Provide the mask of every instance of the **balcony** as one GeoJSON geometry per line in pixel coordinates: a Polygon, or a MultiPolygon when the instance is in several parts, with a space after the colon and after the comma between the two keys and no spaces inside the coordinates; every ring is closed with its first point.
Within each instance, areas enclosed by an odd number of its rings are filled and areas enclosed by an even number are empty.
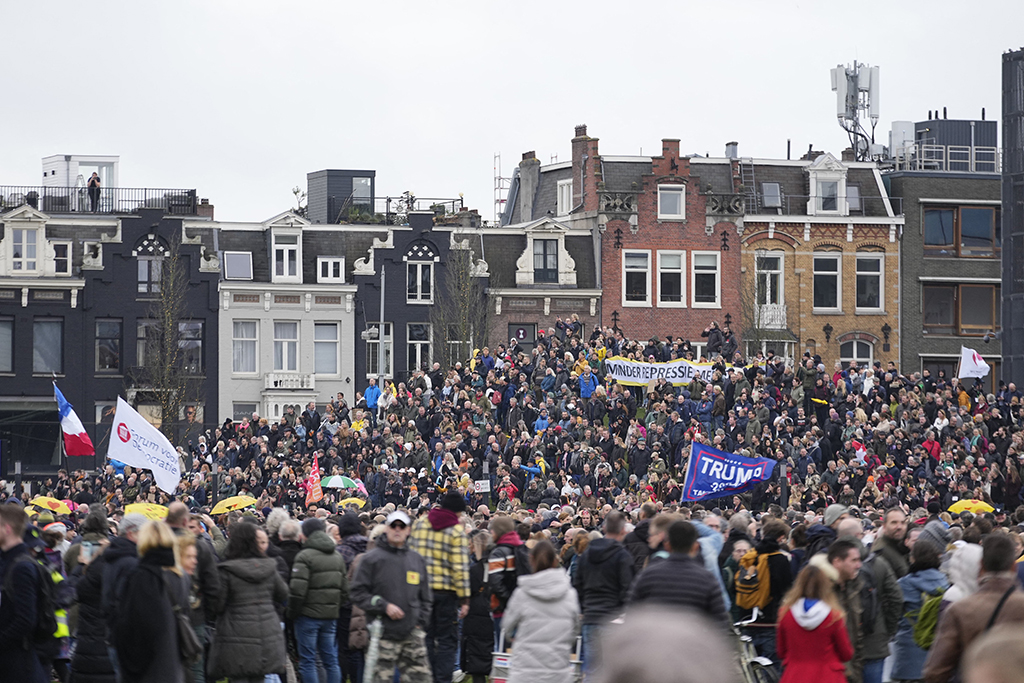
{"type": "MultiPolygon", "coordinates": [[[[131,214],[143,208],[162,209],[165,213],[175,215],[195,215],[197,211],[196,189],[125,188],[102,188],[95,214],[131,214]]],[[[0,214],[25,205],[49,214],[93,214],[88,190],[83,187],[5,186],[0,186],[0,214]]]]}
{"type": "Polygon", "coordinates": [[[301,390],[308,391],[315,390],[315,374],[309,373],[293,373],[276,372],[264,374],[265,384],[265,390],[301,390]]]}
{"type": "Polygon", "coordinates": [[[462,198],[429,198],[417,197],[408,193],[399,197],[381,197],[369,198],[327,196],[327,214],[329,223],[347,223],[397,225],[407,224],[409,211],[430,211],[434,213],[436,221],[457,213],[465,207],[462,198]]]}
{"type": "Polygon", "coordinates": [[[783,303],[779,304],[765,304],[758,306],[758,325],[759,329],[776,330],[787,329],[787,306],[783,303]]]}

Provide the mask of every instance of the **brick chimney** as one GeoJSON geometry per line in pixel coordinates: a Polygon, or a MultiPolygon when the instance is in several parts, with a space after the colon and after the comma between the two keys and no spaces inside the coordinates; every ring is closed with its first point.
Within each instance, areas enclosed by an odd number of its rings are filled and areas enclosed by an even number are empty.
{"type": "Polygon", "coordinates": [[[214,218],[214,205],[210,204],[208,198],[201,198],[197,208],[197,216],[208,218],[212,221],[214,218]]]}
{"type": "Polygon", "coordinates": [[[596,179],[593,171],[598,154],[598,138],[592,138],[587,135],[587,126],[583,124],[575,127],[575,136],[572,140],[573,198],[573,208],[584,203],[583,210],[591,210],[597,207],[596,179]]]}
{"type": "Polygon", "coordinates": [[[848,147],[841,152],[841,160],[845,162],[851,162],[856,161],[854,150],[852,148],[848,147]]]}
{"type": "Polygon", "coordinates": [[[539,174],[540,162],[536,157],[535,151],[527,151],[522,156],[522,160],[519,165],[519,180],[520,184],[517,201],[519,202],[520,216],[520,222],[533,221],[533,207],[539,180],[539,174]]]}

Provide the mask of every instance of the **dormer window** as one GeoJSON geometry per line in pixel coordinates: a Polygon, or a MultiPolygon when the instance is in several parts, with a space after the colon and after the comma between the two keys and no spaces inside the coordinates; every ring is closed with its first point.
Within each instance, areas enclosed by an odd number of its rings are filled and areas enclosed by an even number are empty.
{"type": "Polygon", "coordinates": [[[37,270],[38,231],[34,229],[14,228],[12,232],[12,270],[19,272],[29,273],[37,270]]]}
{"type": "Polygon", "coordinates": [[[679,185],[658,185],[658,218],[664,220],[681,220],[685,218],[685,186],[679,185]]]}
{"type": "Polygon", "coordinates": [[[819,210],[826,212],[834,212],[838,211],[838,203],[839,183],[836,181],[823,181],[818,184],[819,190],[818,198],[819,200],[819,210]]]}
{"type": "Polygon", "coordinates": [[[299,281],[301,277],[299,267],[300,254],[299,233],[285,234],[275,233],[273,237],[274,273],[275,282],[288,281],[299,281]]]}
{"type": "MultiPolygon", "coordinates": [[[[845,216],[849,214],[849,206],[847,188],[847,167],[830,154],[826,153],[816,158],[804,171],[808,174],[809,196],[807,204],[807,215],[836,215],[845,216]]],[[[859,192],[857,197],[859,201],[859,192]]]]}

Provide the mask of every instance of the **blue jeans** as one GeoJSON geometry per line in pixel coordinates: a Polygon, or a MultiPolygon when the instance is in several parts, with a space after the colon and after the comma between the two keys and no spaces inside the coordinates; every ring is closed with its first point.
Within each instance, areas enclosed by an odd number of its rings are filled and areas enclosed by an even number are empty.
{"type": "Polygon", "coordinates": [[[295,633],[300,659],[300,673],[304,682],[315,683],[319,680],[317,669],[317,656],[318,652],[327,677],[326,683],[340,683],[341,677],[336,639],[337,621],[333,619],[324,620],[307,617],[300,617],[295,620],[295,633]]]}
{"type": "Polygon", "coordinates": [[[879,659],[865,659],[863,667],[863,683],[882,683],[883,671],[885,659],[881,658],[879,659]]]}
{"type": "Polygon", "coordinates": [[[584,671],[588,675],[594,672],[599,660],[599,655],[598,642],[604,625],[596,624],[582,624],[582,656],[584,671]]]}

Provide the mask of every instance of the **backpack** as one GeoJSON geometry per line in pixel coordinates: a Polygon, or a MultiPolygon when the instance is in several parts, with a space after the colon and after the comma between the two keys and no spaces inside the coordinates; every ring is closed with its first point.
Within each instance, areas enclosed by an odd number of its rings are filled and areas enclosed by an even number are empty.
{"type": "Polygon", "coordinates": [[[735,604],[742,609],[764,608],[771,600],[770,585],[769,556],[782,554],[779,551],[759,554],[756,550],[752,549],[743,556],[740,561],[740,567],[736,572],[734,581],[735,591],[735,604]]]}
{"type": "Polygon", "coordinates": [[[946,589],[939,589],[931,593],[921,592],[922,602],[920,608],[908,612],[904,615],[913,628],[913,640],[921,649],[929,650],[934,640],[941,604],[946,589]]]}
{"type": "Polygon", "coordinates": [[[861,627],[864,635],[871,635],[874,631],[876,618],[878,613],[878,589],[873,570],[873,565],[877,554],[871,554],[864,560],[860,574],[861,584],[860,592],[861,612],[861,627]]]}
{"type": "Polygon", "coordinates": [[[36,608],[36,621],[32,630],[25,639],[37,649],[49,649],[56,645],[58,625],[56,613],[57,608],[55,595],[56,589],[49,571],[39,562],[26,553],[18,556],[8,569],[7,574],[4,578],[4,593],[10,593],[14,570],[18,563],[30,563],[35,568],[37,579],[36,608]]]}

